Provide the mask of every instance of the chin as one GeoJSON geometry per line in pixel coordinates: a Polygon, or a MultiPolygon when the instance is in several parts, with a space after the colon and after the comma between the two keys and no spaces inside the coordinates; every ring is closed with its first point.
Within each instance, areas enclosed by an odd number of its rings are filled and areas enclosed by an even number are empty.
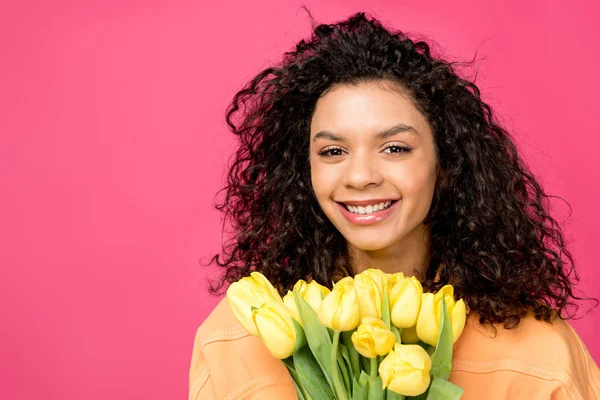
{"type": "Polygon", "coordinates": [[[375,251],[383,249],[388,247],[389,243],[378,238],[377,237],[367,238],[356,240],[350,237],[345,237],[349,244],[358,249],[365,251],[375,251]]]}

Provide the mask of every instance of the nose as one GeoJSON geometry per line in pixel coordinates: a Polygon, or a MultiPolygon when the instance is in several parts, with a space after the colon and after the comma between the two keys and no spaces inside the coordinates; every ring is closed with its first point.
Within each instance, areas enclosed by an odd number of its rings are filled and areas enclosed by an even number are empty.
{"type": "Polygon", "coordinates": [[[365,151],[361,154],[355,153],[347,159],[347,161],[343,175],[343,184],[347,187],[351,187],[357,189],[363,189],[371,185],[376,186],[380,184],[382,179],[382,175],[379,170],[376,159],[375,161],[367,155],[365,151]]]}

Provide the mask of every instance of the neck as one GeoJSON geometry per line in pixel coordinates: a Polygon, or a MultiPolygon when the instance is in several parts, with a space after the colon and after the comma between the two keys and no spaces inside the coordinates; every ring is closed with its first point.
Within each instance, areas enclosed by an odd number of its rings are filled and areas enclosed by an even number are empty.
{"type": "Polygon", "coordinates": [[[359,273],[369,268],[379,269],[386,273],[394,273],[401,272],[406,276],[414,276],[423,281],[429,264],[429,231],[426,226],[421,225],[398,243],[383,249],[368,251],[357,248],[348,243],[348,249],[350,257],[350,262],[352,269],[355,273],[359,273]]]}

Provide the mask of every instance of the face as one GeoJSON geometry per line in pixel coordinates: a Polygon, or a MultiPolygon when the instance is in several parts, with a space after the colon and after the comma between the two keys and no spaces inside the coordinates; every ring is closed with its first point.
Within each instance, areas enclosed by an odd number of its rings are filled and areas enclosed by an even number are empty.
{"type": "Polygon", "coordinates": [[[425,227],[422,223],[430,207],[436,182],[437,166],[434,139],[428,122],[407,97],[401,95],[389,82],[372,82],[357,85],[340,85],[333,88],[318,100],[310,125],[310,158],[312,186],[321,207],[326,215],[351,246],[365,251],[398,250],[415,240],[421,240],[425,227]]]}

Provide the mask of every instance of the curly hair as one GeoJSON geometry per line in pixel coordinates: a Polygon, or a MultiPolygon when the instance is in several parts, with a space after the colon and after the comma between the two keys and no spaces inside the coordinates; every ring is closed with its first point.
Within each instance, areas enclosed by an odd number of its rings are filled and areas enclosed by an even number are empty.
{"type": "Polygon", "coordinates": [[[346,240],[323,213],[312,190],[309,159],[309,126],[317,100],[334,85],[386,80],[394,82],[408,94],[415,105],[431,124],[440,170],[430,210],[424,222],[430,227],[430,260],[423,286],[433,292],[449,282],[454,286],[456,295],[464,299],[471,311],[477,312],[481,323],[503,323],[506,328],[516,327],[529,310],[539,319],[549,320],[555,316],[563,318],[568,306],[574,305],[574,285],[579,281],[572,256],[565,244],[559,225],[549,213],[548,197],[521,158],[508,132],[496,122],[490,106],[481,100],[479,88],[473,83],[458,76],[454,69],[455,64],[432,56],[430,46],[424,41],[414,41],[401,31],[389,31],[377,19],[358,13],[337,24],[321,24],[315,27],[310,40],[301,40],[292,51],[285,53],[282,62],[262,71],[235,95],[226,112],[227,124],[241,142],[229,170],[225,199],[215,206],[232,224],[236,233],[223,247],[224,257],[215,256],[210,260],[225,270],[221,278],[209,286],[211,294],[219,294],[225,285],[238,280],[256,269],[264,274],[284,294],[299,279],[314,279],[331,288],[331,283],[343,276],[352,275],[346,240]]]}

